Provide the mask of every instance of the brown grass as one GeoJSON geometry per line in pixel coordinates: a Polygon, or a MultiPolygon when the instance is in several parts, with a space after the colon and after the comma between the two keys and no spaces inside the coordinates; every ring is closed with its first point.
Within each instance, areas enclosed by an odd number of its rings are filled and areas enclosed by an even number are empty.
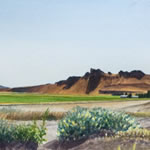
{"type": "Polygon", "coordinates": [[[134,112],[136,113],[132,112],[128,112],[127,114],[128,114],[135,117],[150,117],[150,112],[134,112]]]}
{"type": "MultiPolygon", "coordinates": [[[[9,120],[21,120],[25,121],[32,120],[42,120],[45,114],[44,112],[12,112],[10,113],[0,112],[0,118],[6,119],[9,120]]],[[[66,113],[60,112],[48,112],[46,119],[49,120],[59,120],[63,118],[65,114],[66,113]]]]}

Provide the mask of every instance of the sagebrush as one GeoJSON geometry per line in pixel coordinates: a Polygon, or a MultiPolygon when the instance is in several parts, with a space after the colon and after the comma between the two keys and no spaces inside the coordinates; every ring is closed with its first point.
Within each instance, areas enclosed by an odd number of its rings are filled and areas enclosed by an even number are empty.
{"type": "Polygon", "coordinates": [[[97,134],[104,130],[112,131],[112,132],[116,133],[120,131],[128,131],[129,129],[133,129],[141,127],[140,126],[136,121],[134,117],[132,117],[129,115],[124,113],[112,111],[107,109],[99,108],[87,109],[89,108],[76,107],[67,113],[65,117],[59,122],[58,127],[57,135],[59,139],[65,141],[78,140],[82,139],[96,133],[97,134]]]}

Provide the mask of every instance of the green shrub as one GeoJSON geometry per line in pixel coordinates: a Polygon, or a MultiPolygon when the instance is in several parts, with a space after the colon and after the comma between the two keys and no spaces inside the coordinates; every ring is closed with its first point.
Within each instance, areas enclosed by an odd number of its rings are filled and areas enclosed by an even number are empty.
{"type": "Polygon", "coordinates": [[[13,141],[14,139],[14,133],[16,132],[16,128],[13,124],[9,124],[9,123],[3,120],[0,120],[0,142],[3,143],[9,143],[13,141]]]}
{"type": "Polygon", "coordinates": [[[116,112],[109,110],[100,108],[96,108],[90,109],[79,107],[77,107],[68,112],[67,115],[59,122],[58,127],[57,135],[59,139],[60,140],[65,141],[78,140],[82,139],[96,133],[100,133],[100,131],[105,130],[112,131],[115,133],[117,133],[119,131],[126,131],[130,129],[133,129],[139,126],[133,117],[129,116],[129,115],[124,113],[116,112]]]}
{"type": "Polygon", "coordinates": [[[144,94],[138,94],[139,98],[150,98],[150,91],[146,91],[148,92],[144,94]]]}
{"type": "Polygon", "coordinates": [[[27,141],[29,142],[40,143],[40,144],[45,141],[46,141],[44,137],[46,134],[46,130],[45,123],[41,124],[43,125],[38,126],[35,121],[33,124],[24,125],[26,124],[19,125],[16,127],[15,138],[15,140],[23,142],[27,142],[27,141]]]}
{"type": "Polygon", "coordinates": [[[43,119],[43,124],[39,126],[38,126],[35,121],[33,124],[26,125],[24,124],[19,125],[11,124],[9,122],[2,120],[0,120],[0,143],[4,143],[5,144],[13,142],[31,142],[39,144],[43,142],[44,141],[46,140],[43,138],[46,134],[45,122],[43,119]]]}

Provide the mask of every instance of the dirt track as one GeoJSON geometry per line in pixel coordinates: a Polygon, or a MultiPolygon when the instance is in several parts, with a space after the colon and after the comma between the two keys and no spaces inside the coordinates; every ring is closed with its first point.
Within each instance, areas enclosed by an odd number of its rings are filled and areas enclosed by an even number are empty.
{"type": "Polygon", "coordinates": [[[21,110],[26,111],[45,111],[48,107],[50,111],[55,112],[65,112],[76,106],[88,107],[92,108],[93,107],[97,107],[110,108],[116,110],[122,110],[126,111],[127,110],[131,112],[135,112],[144,107],[145,107],[145,104],[148,104],[150,107],[150,100],[140,100],[136,101],[123,101],[103,102],[79,102],[57,103],[39,104],[27,104],[9,105],[0,105],[0,108],[5,108],[21,110]]]}

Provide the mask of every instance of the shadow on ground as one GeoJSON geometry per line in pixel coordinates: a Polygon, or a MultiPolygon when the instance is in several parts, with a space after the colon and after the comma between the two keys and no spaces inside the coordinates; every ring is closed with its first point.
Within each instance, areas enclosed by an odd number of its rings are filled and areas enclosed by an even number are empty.
{"type": "Polygon", "coordinates": [[[127,139],[117,138],[113,139],[109,138],[98,138],[94,139],[89,139],[87,140],[74,143],[60,143],[56,140],[50,142],[46,144],[38,150],[117,150],[118,146],[120,146],[121,150],[128,150],[132,149],[134,143],[135,144],[136,142],[136,150],[150,150],[150,142],[148,140],[140,139],[127,139]]]}

